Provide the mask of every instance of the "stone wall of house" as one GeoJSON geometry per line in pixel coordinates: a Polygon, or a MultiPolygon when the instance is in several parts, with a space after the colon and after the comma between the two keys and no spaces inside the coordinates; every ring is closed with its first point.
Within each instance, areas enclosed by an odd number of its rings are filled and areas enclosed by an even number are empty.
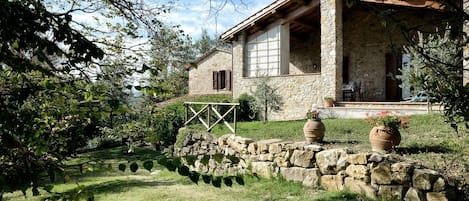
{"type": "MultiPolygon", "coordinates": [[[[306,75],[298,75],[294,76],[290,75],[270,77],[269,85],[277,89],[277,93],[282,97],[283,104],[279,111],[269,113],[268,119],[276,121],[283,120],[305,119],[306,111],[311,108],[312,104],[323,105],[323,95],[322,97],[324,87],[321,83],[320,74],[310,74],[306,75]]],[[[234,92],[234,97],[238,97],[243,93],[248,93],[250,94],[256,90],[256,82],[259,78],[237,78],[236,89],[234,92]]]]}
{"type": "Polygon", "coordinates": [[[311,33],[310,33],[308,38],[299,39],[292,37],[290,40],[290,54],[289,75],[298,75],[308,73],[320,73],[321,68],[320,47],[320,32],[321,31],[317,30],[311,33]]]}
{"type": "Polygon", "coordinates": [[[275,139],[258,141],[233,135],[227,135],[217,138],[210,135],[193,133],[187,135],[181,147],[175,151],[181,156],[197,156],[198,159],[191,168],[204,173],[221,175],[222,174],[234,175],[238,173],[254,174],[264,177],[272,177],[281,176],[287,180],[298,182],[308,186],[321,186],[330,191],[337,191],[347,189],[353,192],[365,195],[373,199],[379,196],[389,197],[395,200],[420,201],[421,200],[432,201],[457,200],[455,190],[441,174],[433,170],[421,166],[414,162],[405,161],[393,155],[370,153],[352,153],[346,149],[325,149],[319,145],[313,145],[302,142],[291,142],[275,139]],[[200,161],[205,155],[223,154],[227,156],[236,156],[240,162],[233,162],[233,160],[223,160],[220,164],[211,158],[206,166],[200,161]]]}
{"type": "Polygon", "coordinates": [[[343,0],[320,0],[320,16],[321,38],[321,76],[323,87],[325,88],[323,96],[331,97],[337,100],[342,100],[342,75],[343,53],[343,31],[343,15],[341,14],[343,10],[343,0]]]}
{"type": "Polygon", "coordinates": [[[403,41],[403,37],[401,33],[397,31],[391,31],[385,29],[380,18],[372,13],[362,9],[355,9],[347,14],[344,21],[344,56],[349,58],[349,79],[356,82],[360,81],[364,91],[364,99],[370,101],[384,101],[386,93],[386,53],[391,53],[391,39],[396,48],[402,47],[403,41]]]}
{"type": "Polygon", "coordinates": [[[221,89],[222,90],[213,89],[213,79],[212,75],[213,71],[230,70],[232,69],[231,65],[232,57],[231,53],[226,51],[216,50],[205,58],[198,62],[197,67],[190,69],[189,74],[189,95],[212,94],[231,94],[231,90],[221,89]]]}
{"type": "MultiPolygon", "coordinates": [[[[270,86],[277,88],[277,92],[281,95],[284,104],[279,112],[271,112],[269,115],[269,120],[286,120],[301,119],[305,118],[306,112],[313,104],[323,105],[323,99],[324,89],[320,74],[303,74],[299,75],[288,75],[274,76],[270,78],[270,86]]],[[[245,93],[252,94],[256,89],[256,82],[259,78],[243,77],[243,70],[244,62],[243,64],[244,50],[243,45],[245,40],[243,36],[239,36],[237,40],[233,44],[233,97],[236,98],[245,93]]]]}
{"type": "MultiPolygon", "coordinates": [[[[279,92],[284,101],[284,106],[282,111],[273,114],[268,118],[274,120],[287,120],[304,118],[304,111],[313,104],[323,105],[322,97],[332,97],[338,100],[342,100],[342,73],[343,57],[348,57],[349,75],[349,80],[361,83],[365,101],[386,101],[386,54],[395,51],[400,52],[405,41],[401,31],[397,28],[392,26],[385,27],[381,17],[357,4],[350,8],[345,7],[340,0],[322,0],[320,5],[321,19],[321,30],[310,34],[310,38],[303,40],[290,39],[290,56],[289,75],[276,76],[271,78],[272,85],[279,88],[279,92]],[[307,73],[314,63],[321,69],[319,73],[307,73]],[[336,14],[344,12],[344,16],[336,14]]],[[[244,46],[246,35],[240,34],[233,42],[233,97],[237,98],[241,93],[252,93],[255,89],[255,78],[245,77],[243,73],[244,63],[244,46]]],[[[422,11],[418,13],[408,11],[399,17],[405,18],[410,23],[419,21],[424,16],[431,16],[433,11],[422,11]]]]}
{"type": "MultiPolygon", "coordinates": [[[[371,12],[362,6],[354,5],[351,10],[345,11],[343,25],[343,47],[344,57],[349,57],[349,77],[351,81],[361,81],[364,91],[364,99],[368,101],[384,101],[386,98],[386,68],[386,53],[394,53],[397,55],[403,53],[403,46],[407,43],[401,29],[389,22],[385,22],[380,16],[377,16],[375,12],[371,12]]],[[[439,14],[437,11],[420,9],[419,12],[411,11],[399,11],[399,17],[404,20],[409,24],[423,24],[422,19],[429,19],[439,14]]],[[[434,29],[434,27],[422,27],[425,29],[434,29]]]]}

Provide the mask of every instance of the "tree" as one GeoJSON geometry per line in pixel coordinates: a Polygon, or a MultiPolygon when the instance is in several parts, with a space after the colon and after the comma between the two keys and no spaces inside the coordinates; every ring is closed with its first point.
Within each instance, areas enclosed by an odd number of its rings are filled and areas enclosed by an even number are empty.
{"type": "Polygon", "coordinates": [[[418,39],[419,43],[411,46],[407,46],[405,50],[410,55],[410,64],[412,68],[408,75],[410,78],[409,80],[411,85],[428,93],[434,100],[443,103],[445,114],[450,122],[465,122],[468,129],[469,113],[469,84],[462,85],[463,77],[463,69],[461,65],[463,61],[463,44],[466,43],[464,38],[455,38],[451,36],[451,33],[448,28],[444,34],[431,34],[425,37],[420,32],[418,39]]]}
{"type": "MultiPolygon", "coordinates": [[[[463,77],[464,71],[469,71],[463,67],[463,60],[469,60],[463,54],[463,49],[467,46],[469,42],[466,31],[469,14],[463,7],[463,1],[453,0],[442,0],[437,1],[443,5],[437,18],[424,18],[420,24],[409,23],[407,19],[401,17],[396,9],[383,9],[371,4],[366,4],[369,10],[376,14],[390,27],[401,32],[404,36],[408,44],[406,45],[405,50],[411,57],[411,65],[414,67],[409,74],[411,82],[415,87],[420,88],[428,93],[433,98],[432,101],[442,103],[445,115],[451,126],[457,130],[457,123],[464,122],[467,128],[469,128],[469,102],[467,101],[469,96],[469,84],[463,85],[463,77]],[[428,28],[433,26],[433,30],[428,28]]],[[[358,1],[350,0],[351,4],[359,3],[358,1]]],[[[409,77],[403,77],[404,81],[409,77]]]]}
{"type": "Polygon", "coordinates": [[[206,29],[202,29],[202,31],[201,38],[194,43],[194,45],[197,56],[201,56],[212,49],[217,47],[222,48],[224,48],[228,46],[229,45],[225,43],[217,38],[216,36],[212,37],[209,35],[206,29]]]}
{"type": "Polygon", "coordinates": [[[187,64],[195,58],[195,52],[190,37],[177,30],[168,29],[155,34],[152,39],[152,46],[150,54],[152,65],[157,67],[158,74],[151,74],[145,83],[146,86],[144,92],[146,100],[153,104],[153,103],[167,100],[171,98],[181,96],[187,94],[188,90],[188,79],[187,64]]]}
{"type": "MultiPolygon", "coordinates": [[[[0,0],[0,28],[0,94],[0,201],[4,192],[31,188],[35,196],[39,193],[38,188],[43,187],[47,192],[52,188],[41,181],[46,175],[53,180],[55,173],[63,170],[62,161],[72,154],[86,139],[100,134],[99,126],[114,126],[107,123],[119,109],[121,101],[126,99],[122,87],[126,78],[135,72],[140,73],[149,72],[155,74],[161,72],[161,64],[169,64],[160,61],[154,65],[146,61],[146,39],[165,33],[181,33],[176,26],[167,26],[158,19],[159,14],[169,12],[169,5],[155,3],[147,4],[143,1],[123,0],[56,0],[48,1],[26,0],[0,0]],[[73,14],[89,14],[93,20],[91,23],[76,21],[73,14]]],[[[174,46],[170,39],[163,37],[163,42],[157,47],[167,50],[174,46]]],[[[178,56],[169,56],[167,62],[178,56]]]]}
{"type": "Polygon", "coordinates": [[[256,100],[252,106],[251,105],[253,111],[263,112],[264,122],[268,122],[268,112],[271,111],[278,111],[280,110],[282,105],[283,105],[282,101],[282,97],[278,94],[277,89],[269,85],[270,80],[269,77],[262,77],[257,80],[256,87],[256,89],[253,94],[253,95],[256,99],[256,100]]]}
{"type": "MultiPolygon", "coordinates": [[[[144,37],[141,30],[146,30],[148,35],[163,29],[162,24],[156,17],[159,12],[169,11],[164,5],[150,6],[129,0],[96,1],[92,2],[76,0],[72,1],[50,1],[22,0],[16,1],[0,0],[0,12],[3,16],[0,22],[0,97],[0,199],[2,193],[17,190],[25,190],[31,186],[34,195],[38,194],[44,176],[50,176],[52,180],[56,172],[62,170],[62,161],[87,139],[95,135],[99,135],[98,125],[103,119],[103,111],[109,106],[113,112],[117,107],[111,96],[115,96],[120,87],[113,88],[101,87],[89,81],[110,78],[109,82],[120,82],[122,78],[108,76],[122,70],[126,76],[136,71],[153,70],[148,66],[143,64],[144,68],[131,65],[141,55],[141,51],[135,50],[117,41],[125,36],[133,38],[144,37]],[[107,30],[100,30],[95,26],[74,21],[72,14],[76,12],[101,14],[102,19],[109,19],[115,16],[122,16],[124,24],[108,22],[105,23],[107,30]],[[122,60],[116,60],[111,58],[126,50],[136,52],[122,60]],[[110,89],[111,93],[107,94],[99,89],[110,89]],[[124,67],[135,67],[128,72],[124,67]],[[111,70],[105,68],[111,66],[116,68],[111,70]],[[109,62],[102,62],[106,58],[109,62]],[[102,71],[96,71],[99,67],[102,71]]],[[[50,190],[50,186],[43,189],[50,190]]]]}

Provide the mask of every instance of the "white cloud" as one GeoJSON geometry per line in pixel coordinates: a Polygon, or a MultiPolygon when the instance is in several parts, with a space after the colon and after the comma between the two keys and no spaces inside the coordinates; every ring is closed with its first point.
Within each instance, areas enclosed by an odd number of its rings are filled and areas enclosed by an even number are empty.
{"type": "MultiPolygon", "coordinates": [[[[272,0],[243,0],[245,6],[239,3],[234,5],[229,2],[217,13],[210,9],[210,0],[182,0],[177,2],[172,11],[164,17],[165,22],[168,22],[174,25],[181,25],[181,28],[194,39],[199,39],[203,28],[206,29],[210,35],[219,35],[231,27],[237,24],[255,12],[266,6],[272,2],[272,0]]],[[[220,1],[212,0],[212,7],[218,7],[220,1]]]]}
{"type": "MultiPolygon", "coordinates": [[[[174,25],[180,25],[182,30],[196,40],[200,37],[203,29],[206,29],[210,35],[219,35],[240,22],[254,13],[272,2],[272,0],[234,0],[235,5],[228,0],[221,11],[216,14],[213,9],[210,9],[210,2],[212,2],[212,7],[220,7],[220,2],[224,2],[224,0],[180,0],[174,2],[173,8],[170,13],[161,15],[164,22],[174,25]],[[245,4],[241,4],[242,1],[245,4]]],[[[97,13],[86,13],[78,12],[73,14],[74,21],[91,25],[97,25],[97,24],[94,18],[97,18],[101,21],[108,21],[111,19],[105,19],[97,13]]],[[[149,4],[162,5],[161,1],[155,0],[147,0],[149,4]]],[[[105,26],[99,27],[105,31],[106,31],[105,26]]],[[[111,20],[115,21],[116,19],[111,20]]]]}

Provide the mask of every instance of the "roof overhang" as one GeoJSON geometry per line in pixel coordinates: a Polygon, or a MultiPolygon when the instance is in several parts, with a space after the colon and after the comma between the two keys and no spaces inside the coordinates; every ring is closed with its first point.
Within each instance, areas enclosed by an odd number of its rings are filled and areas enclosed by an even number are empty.
{"type": "MultiPolygon", "coordinates": [[[[319,6],[319,0],[277,0],[272,3],[252,15],[220,35],[220,38],[225,41],[232,41],[240,33],[246,30],[255,28],[260,26],[269,27],[265,24],[267,20],[269,24],[284,24],[293,21],[306,13],[311,11],[319,6]],[[273,17],[277,20],[272,21],[273,17]]],[[[434,0],[357,0],[366,3],[371,3],[401,6],[423,8],[442,9],[444,5],[434,0]]]]}
{"type": "Polygon", "coordinates": [[[222,34],[221,34],[220,38],[223,40],[229,40],[233,39],[236,34],[245,29],[254,26],[257,21],[270,15],[274,14],[277,9],[287,4],[291,0],[277,0],[265,7],[259,11],[258,11],[249,17],[228,30],[222,34]]]}

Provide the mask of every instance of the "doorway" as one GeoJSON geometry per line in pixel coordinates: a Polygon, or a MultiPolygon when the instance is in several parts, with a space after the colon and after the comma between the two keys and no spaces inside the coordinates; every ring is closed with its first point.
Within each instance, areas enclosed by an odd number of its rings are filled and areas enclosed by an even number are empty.
{"type": "Polygon", "coordinates": [[[388,101],[400,101],[402,96],[402,91],[400,87],[398,86],[402,83],[401,82],[400,80],[396,79],[396,75],[400,75],[400,69],[402,65],[402,54],[388,53],[387,52],[385,60],[386,66],[386,71],[385,92],[385,100],[388,101]]]}

